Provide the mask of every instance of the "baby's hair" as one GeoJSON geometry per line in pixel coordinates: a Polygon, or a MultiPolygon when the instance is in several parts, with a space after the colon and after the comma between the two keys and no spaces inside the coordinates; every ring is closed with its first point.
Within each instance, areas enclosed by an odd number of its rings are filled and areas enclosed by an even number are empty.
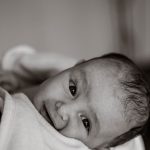
{"type": "Polygon", "coordinates": [[[123,72],[124,76],[120,79],[120,83],[121,87],[125,93],[126,96],[123,96],[122,100],[124,108],[125,117],[129,124],[130,123],[135,122],[133,128],[127,132],[117,137],[110,142],[108,146],[113,147],[122,144],[138,135],[138,134],[142,134],[144,130],[149,117],[150,101],[150,88],[148,84],[147,80],[143,73],[134,62],[127,57],[121,54],[114,53],[110,53],[94,59],[106,59],[112,61],[117,62],[124,68],[123,72]]]}

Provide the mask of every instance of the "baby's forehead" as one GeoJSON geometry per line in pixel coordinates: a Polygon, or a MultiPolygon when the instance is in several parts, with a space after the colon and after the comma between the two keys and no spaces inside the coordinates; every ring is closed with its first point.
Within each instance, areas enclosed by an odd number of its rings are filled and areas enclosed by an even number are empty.
{"type": "Polygon", "coordinates": [[[127,69],[126,65],[124,65],[120,62],[116,60],[110,59],[106,59],[98,58],[100,59],[96,59],[88,60],[84,62],[80,63],[76,65],[75,70],[79,70],[78,69],[86,71],[93,74],[93,75],[96,74],[109,74],[110,77],[111,75],[116,77],[121,76],[123,75],[121,74],[125,74],[127,69]]]}
{"type": "Polygon", "coordinates": [[[76,65],[72,72],[73,76],[77,77],[81,82],[79,83],[87,83],[83,85],[87,85],[89,86],[91,90],[89,91],[95,91],[94,94],[97,91],[99,94],[99,91],[103,91],[104,87],[107,87],[107,91],[110,90],[112,91],[117,89],[120,88],[120,80],[122,77],[124,73],[122,71],[121,66],[117,63],[112,64],[112,63],[113,62],[101,59],[100,59],[97,60],[87,61],[83,63],[76,65]]]}

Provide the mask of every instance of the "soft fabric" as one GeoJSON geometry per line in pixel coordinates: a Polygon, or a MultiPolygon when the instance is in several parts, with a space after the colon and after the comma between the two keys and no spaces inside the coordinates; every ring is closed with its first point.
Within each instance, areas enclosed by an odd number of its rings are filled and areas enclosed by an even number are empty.
{"type": "Polygon", "coordinates": [[[0,95],[0,97],[4,99],[4,108],[0,126],[0,150],[88,150],[88,147],[87,147],[79,141],[69,138],[65,137],[59,133],[49,124],[47,122],[37,111],[27,97],[23,94],[17,94],[13,96],[11,96],[6,92],[1,90],[0,95]]]}

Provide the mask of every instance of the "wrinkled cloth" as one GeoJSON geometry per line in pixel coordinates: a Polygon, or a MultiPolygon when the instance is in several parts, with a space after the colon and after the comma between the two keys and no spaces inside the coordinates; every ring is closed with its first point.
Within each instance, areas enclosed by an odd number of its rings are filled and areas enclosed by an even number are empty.
{"type": "Polygon", "coordinates": [[[0,150],[89,150],[89,148],[79,141],[74,139],[68,138],[64,136],[55,130],[39,113],[34,107],[28,98],[23,94],[17,94],[12,96],[3,90],[2,91],[1,89],[0,94],[1,99],[4,99],[4,106],[0,127],[0,150]]]}

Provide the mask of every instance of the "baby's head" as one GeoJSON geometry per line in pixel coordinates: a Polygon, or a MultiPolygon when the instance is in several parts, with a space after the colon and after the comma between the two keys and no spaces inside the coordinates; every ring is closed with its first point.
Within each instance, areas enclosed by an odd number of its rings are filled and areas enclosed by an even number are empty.
{"type": "Polygon", "coordinates": [[[42,84],[39,91],[34,99],[34,103],[39,112],[40,112],[52,126],[62,134],[68,137],[74,138],[80,140],[84,143],[91,148],[106,148],[111,146],[115,146],[125,142],[138,134],[142,131],[145,124],[148,119],[149,115],[149,88],[142,73],[133,62],[124,56],[117,54],[109,54],[101,57],[92,59],[81,63],[77,65],[62,72],[54,77],[49,79],[42,84]]]}

